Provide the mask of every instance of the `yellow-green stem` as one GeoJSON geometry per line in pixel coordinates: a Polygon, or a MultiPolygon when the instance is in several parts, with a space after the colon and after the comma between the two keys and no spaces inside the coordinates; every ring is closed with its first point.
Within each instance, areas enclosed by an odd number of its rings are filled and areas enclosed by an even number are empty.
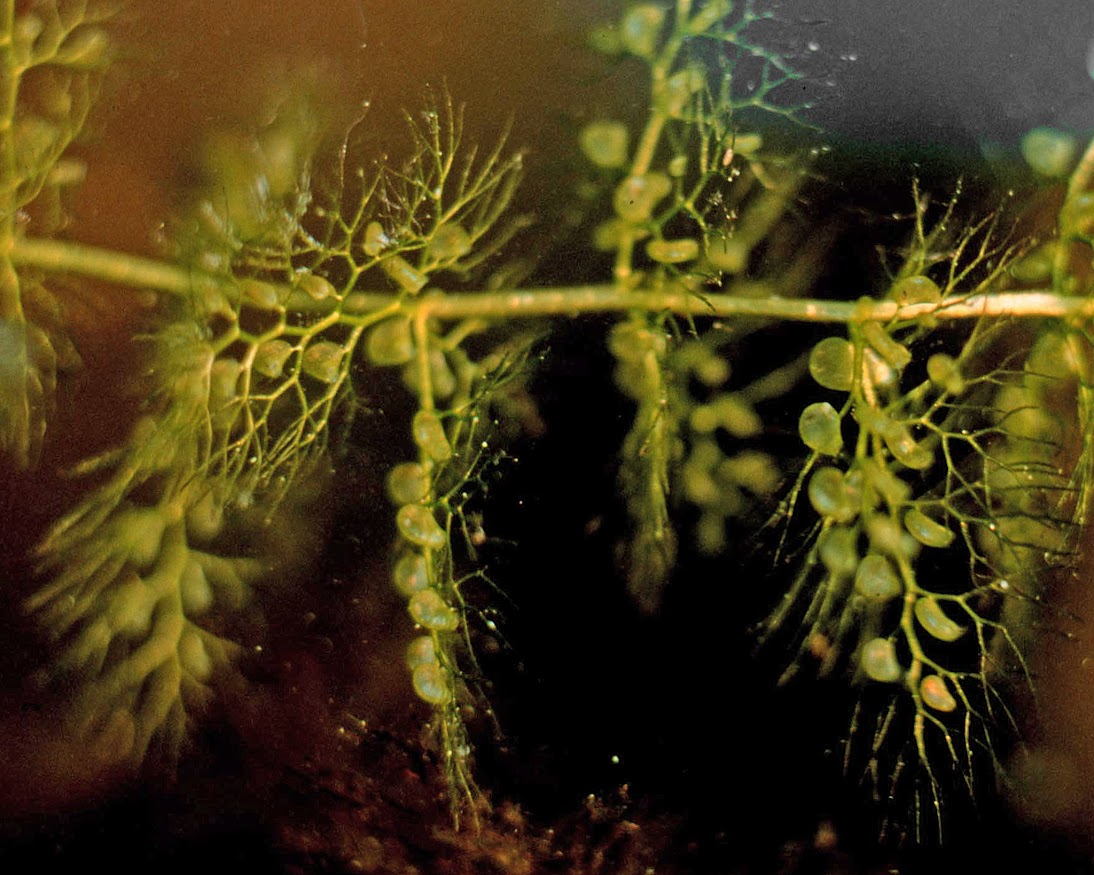
{"type": "MultiPolygon", "coordinates": [[[[747,298],[718,294],[695,294],[676,284],[656,291],[634,290],[607,284],[427,295],[400,301],[396,294],[383,292],[354,292],[343,303],[340,321],[350,324],[380,308],[397,308],[410,318],[425,315],[445,321],[480,319],[489,321],[639,310],[698,317],[749,317],[820,323],[846,323],[868,321],[912,320],[928,316],[941,322],[986,317],[1091,319],[1094,315],[1094,299],[1068,297],[1046,290],[986,293],[956,298],[952,302],[902,305],[888,299],[870,302],[770,297],[747,298]]],[[[12,250],[12,263],[58,273],[67,273],[130,287],[186,296],[201,288],[231,287],[232,280],[145,258],[64,241],[17,239],[12,250]]],[[[319,304],[301,294],[289,298],[289,308],[295,311],[329,312],[337,304],[326,301],[319,304]]]]}

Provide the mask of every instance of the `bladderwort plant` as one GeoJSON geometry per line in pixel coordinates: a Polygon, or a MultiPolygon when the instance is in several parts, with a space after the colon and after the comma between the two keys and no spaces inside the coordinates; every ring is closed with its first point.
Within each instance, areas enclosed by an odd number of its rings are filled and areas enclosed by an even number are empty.
{"type": "Polygon", "coordinates": [[[54,646],[42,678],[71,690],[72,729],[131,764],[170,763],[241,651],[221,618],[241,611],[281,569],[261,531],[329,455],[339,414],[366,381],[397,372],[411,401],[405,428],[414,452],[386,473],[393,539],[391,578],[416,632],[405,657],[413,691],[436,712],[431,725],[457,820],[481,813],[464,713],[481,695],[475,628],[494,622],[471,585],[505,588],[475,562],[483,534],[470,504],[492,476],[505,476],[505,435],[536,419],[527,381],[533,340],[549,322],[609,314],[615,386],[633,405],[633,421],[619,452],[619,491],[631,525],[618,549],[635,602],[655,613],[686,536],[711,556],[726,552],[758,508],[775,508],[763,531],[792,585],[757,630],[760,649],[792,653],[784,678],[809,671],[846,678],[860,693],[845,754],[848,773],[868,779],[883,800],[910,784],[917,832],[939,829],[948,794],[973,794],[1005,776],[1000,752],[1018,735],[1020,700],[1033,687],[1025,651],[1052,574],[1074,565],[1091,479],[1090,247],[1094,246],[1094,148],[1072,167],[1051,137],[1028,141],[1033,155],[1069,178],[1055,234],[1035,245],[1009,237],[999,216],[970,222],[914,189],[911,238],[883,287],[808,298],[826,255],[826,234],[796,221],[796,197],[810,181],[809,155],[768,147],[756,113],[792,118],[801,110],[780,96],[799,74],[748,36],[766,13],[730,0],[638,2],[593,36],[594,47],[648,76],[648,110],[640,127],[609,117],[587,123],[577,142],[588,170],[584,196],[597,220],[589,245],[608,256],[604,273],[577,287],[518,287],[504,270],[476,285],[525,224],[508,214],[522,165],[503,139],[484,152],[464,141],[463,110],[443,92],[407,119],[410,155],[402,162],[357,165],[348,138],[325,176],[313,154],[321,138],[290,111],[261,131],[246,160],[225,159],[211,188],[177,224],[173,260],[154,261],[53,238],[20,222],[26,211],[55,212],[59,190],[79,180],[79,165],[65,156],[112,56],[105,11],[84,0],[0,1],[0,329],[3,357],[0,439],[13,465],[33,468],[47,434],[56,375],[78,359],[64,329],[64,276],[158,293],[157,329],[145,345],[150,399],[123,443],[70,471],[93,485],[42,537],[34,557],[42,583],[25,605],[54,646]],[[748,340],[789,322],[814,326],[813,338],[762,374],[737,359],[748,340]],[[800,398],[800,453],[785,459],[765,448],[764,402],[800,398]]]}

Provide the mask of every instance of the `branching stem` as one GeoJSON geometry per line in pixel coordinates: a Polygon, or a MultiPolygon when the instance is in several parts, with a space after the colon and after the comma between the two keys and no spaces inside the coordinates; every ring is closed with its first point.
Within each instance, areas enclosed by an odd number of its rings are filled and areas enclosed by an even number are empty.
{"type": "MultiPolygon", "coordinates": [[[[601,284],[422,296],[402,301],[400,307],[407,316],[426,315],[446,321],[469,319],[499,320],[641,310],[697,317],[751,317],[822,323],[911,320],[926,316],[943,321],[988,317],[1094,319],[1094,300],[1060,295],[1047,290],[992,292],[961,297],[939,304],[927,302],[902,306],[893,301],[838,301],[821,299],[749,298],[718,294],[697,295],[678,285],[652,291],[601,284]]],[[[189,296],[195,289],[231,285],[228,279],[145,258],[65,241],[17,239],[11,252],[14,264],[103,280],[113,284],[189,296]]],[[[355,292],[344,301],[341,320],[352,324],[355,318],[397,303],[397,295],[380,292],[355,292]]],[[[289,309],[314,312],[320,306],[334,307],[330,301],[318,303],[300,294],[289,299],[289,309]]]]}

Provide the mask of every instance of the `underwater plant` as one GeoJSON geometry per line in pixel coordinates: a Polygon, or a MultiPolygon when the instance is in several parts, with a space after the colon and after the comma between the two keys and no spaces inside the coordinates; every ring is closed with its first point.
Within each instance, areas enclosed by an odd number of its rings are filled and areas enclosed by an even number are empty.
{"type": "Polygon", "coordinates": [[[612,320],[603,340],[632,419],[618,452],[618,492],[628,526],[616,549],[627,587],[642,612],[657,613],[685,549],[722,557],[762,538],[790,584],[756,628],[760,652],[791,652],[783,680],[810,672],[847,678],[859,694],[846,747],[846,771],[866,776],[879,799],[910,798],[916,836],[942,827],[946,801],[1006,778],[1002,753],[1020,737],[1022,700],[1034,686],[1025,652],[1054,574],[1076,565],[1091,477],[1089,296],[1094,149],[1072,164],[1050,159],[1060,144],[1040,132],[1027,148],[1057,175],[1071,173],[1054,236],[1035,245],[1005,231],[1002,213],[965,220],[958,195],[940,204],[913,187],[910,238],[879,288],[818,292],[832,229],[803,222],[798,206],[816,156],[782,130],[806,109],[784,97],[800,74],[749,33],[770,14],[726,0],[633,3],[591,39],[597,51],[644,72],[649,98],[642,121],[596,117],[579,131],[590,270],[582,285],[525,285],[521,260],[506,261],[530,220],[510,214],[523,164],[503,135],[486,151],[466,142],[463,109],[442,89],[407,118],[407,157],[364,164],[350,130],[328,162],[308,111],[287,103],[244,149],[210,148],[209,180],[177,218],[165,258],[155,261],[52,237],[50,223],[20,221],[28,211],[51,211],[80,168],[65,157],[112,55],[104,13],[79,0],[9,3],[0,9],[2,227],[0,231],[0,312],[3,352],[0,442],[14,465],[31,469],[50,434],[49,400],[59,372],[78,357],[64,330],[64,288],[54,278],[79,278],[156,293],[140,385],[146,400],[125,441],[68,471],[90,485],[38,541],[33,559],[41,583],[24,604],[53,649],[38,679],[67,691],[73,731],[117,763],[171,769],[218,685],[230,683],[242,654],[231,623],[278,582],[305,580],[311,539],[278,524],[351,455],[340,456],[362,426],[352,416],[369,382],[399,381],[407,455],[383,473],[390,510],[390,578],[415,632],[404,657],[410,686],[434,712],[430,727],[456,821],[479,819],[487,803],[474,777],[467,713],[486,706],[476,646],[506,588],[477,558],[486,534],[478,503],[509,463],[506,440],[543,427],[530,384],[544,333],[595,314],[612,320]],[[795,404],[796,440],[773,439],[772,402],[795,404]],[[768,333],[783,338],[779,358],[746,356],[768,333]]]}

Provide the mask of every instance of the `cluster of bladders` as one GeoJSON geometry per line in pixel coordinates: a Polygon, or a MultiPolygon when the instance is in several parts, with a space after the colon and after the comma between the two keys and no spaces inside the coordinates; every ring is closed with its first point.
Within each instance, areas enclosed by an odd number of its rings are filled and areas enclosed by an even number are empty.
{"type": "MultiPolygon", "coordinates": [[[[674,214],[679,199],[673,196],[672,207],[658,218],[657,209],[680,187],[689,168],[685,156],[679,155],[668,163],[667,172],[652,170],[624,176],[612,192],[613,217],[600,223],[593,232],[593,244],[599,251],[615,252],[624,240],[646,240],[645,254],[654,263],[666,266],[680,265],[698,261],[703,256],[703,270],[739,274],[745,269],[751,252],[769,229],[769,223],[741,223],[732,237],[712,230],[702,246],[694,237],[663,237],[665,218],[674,214]]],[[[630,148],[628,131],[624,123],[613,121],[595,121],[586,126],[581,132],[581,144],[587,158],[600,169],[606,171],[625,171],[630,148]]],[[[729,160],[738,155],[748,159],[760,150],[763,142],[760,134],[742,132],[734,140],[734,146],[724,154],[729,160]]],[[[748,215],[756,220],[755,210],[748,215]]]]}
{"type": "MultiPolygon", "coordinates": [[[[814,380],[826,389],[852,394],[852,401],[841,411],[825,400],[807,405],[799,419],[799,436],[815,455],[805,494],[822,522],[809,565],[819,565],[826,576],[819,595],[807,612],[813,631],[807,645],[822,657],[822,672],[832,668],[838,652],[838,639],[855,624],[862,630],[857,665],[865,677],[884,684],[904,680],[917,701],[938,712],[953,712],[959,704],[945,677],[958,684],[959,675],[939,667],[924,676],[923,669],[932,666],[916,628],[940,643],[954,643],[968,631],[948,614],[944,603],[979,624],[981,620],[963,594],[934,593],[917,582],[914,564],[922,550],[945,550],[955,541],[955,532],[931,513],[953,513],[944,499],[911,498],[912,489],[899,472],[926,472],[936,464],[936,447],[930,437],[917,441],[912,426],[927,424],[929,412],[916,413],[906,407],[919,405],[899,393],[900,374],[911,361],[911,353],[878,322],[853,323],[850,340],[833,336],[820,341],[811,352],[808,368],[814,380]],[[853,413],[859,434],[847,469],[820,461],[825,457],[838,458],[844,450],[843,424],[848,413],[853,413]],[[881,617],[897,599],[904,599],[898,631],[885,636],[881,617]],[[902,636],[909,652],[910,666],[902,665],[897,644],[902,636]]],[[[966,387],[959,360],[939,352],[927,363],[927,377],[934,400],[960,394],[966,387]]],[[[935,284],[923,276],[911,280],[922,291],[935,284]]],[[[931,398],[920,394],[925,409],[931,410],[931,398]]]]}
{"type": "MultiPolygon", "coordinates": [[[[331,411],[345,391],[355,346],[363,334],[366,355],[373,365],[404,365],[403,380],[422,400],[412,428],[421,460],[396,466],[387,480],[404,546],[394,570],[396,588],[408,598],[411,617],[426,633],[413,642],[407,656],[418,696],[438,707],[454,701],[454,673],[439,635],[459,629],[462,615],[446,602],[439,589],[448,579],[448,533],[436,520],[445,503],[433,500],[435,477],[455,455],[432,399],[449,399],[470,381],[475,366],[464,367],[430,334],[423,376],[408,318],[393,315],[370,328],[339,322],[344,296],[326,278],[301,270],[290,289],[254,278],[195,288],[194,308],[199,316],[168,324],[157,336],[151,373],[159,380],[149,414],[140,420],[124,447],[82,465],[84,472],[110,470],[110,476],[52,530],[39,548],[42,569],[55,578],[26,605],[58,636],[70,639],[59,668],[85,669],[95,677],[84,696],[91,711],[117,710],[133,699],[137,760],[157,734],[176,746],[184,734],[186,705],[204,699],[201,688],[237,648],[197,624],[214,605],[239,610],[278,560],[221,553],[231,539],[221,537],[228,509],[253,507],[261,496],[273,513],[303,465],[325,447],[331,411]],[[312,319],[295,319],[287,302],[290,293],[335,311],[312,319]]],[[[379,266],[408,293],[416,292],[425,281],[397,254],[382,259],[379,266]]],[[[467,250],[467,233],[454,224],[429,250],[434,260],[467,250]]],[[[379,223],[367,227],[363,249],[372,256],[383,241],[379,223]]]]}
{"type": "Polygon", "coordinates": [[[728,522],[745,517],[760,499],[768,499],[776,493],[784,478],[777,462],[770,454],[749,444],[763,437],[764,423],[755,408],[756,397],[749,386],[737,391],[729,387],[732,369],[725,355],[702,338],[697,338],[680,345],[673,358],[673,365],[681,377],[675,405],[686,422],[688,440],[680,471],[682,496],[700,511],[695,528],[695,544],[705,555],[719,555],[727,546],[726,530],[728,522]],[[704,397],[697,399],[689,389],[689,384],[698,385],[704,397]],[[722,435],[729,437],[733,451],[727,451],[722,435]]]}
{"type": "MultiPolygon", "coordinates": [[[[388,496],[396,507],[396,523],[401,543],[392,574],[395,589],[408,600],[409,616],[425,632],[411,642],[405,656],[415,692],[423,701],[439,707],[450,702],[454,694],[453,676],[440,636],[458,631],[462,615],[442,594],[449,533],[438,521],[434,482],[438,468],[451,462],[455,454],[439,411],[423,405],[412,418],[411,436],[419,451],[419,460],[399,463],[389,471],[386,482],[388,496]]],[[[415,344],[409,319],[398,315],[375,326],[366,338],[366,355],[376,365],[405,365],[404,380],[413,390],[421,390],[423,380],[414,361],[415,344]]],[[[457,378],[449,368],[443,350],[433,347],[426,355],[430,398],[447,397],[456,391],[457,378]]]]}
{"type": "MultiPolygon", "coordinates": [[[[398,592],[408,599],[408,609],[415,623],[428,632],[413,641],[406,655],[416,693],[428,703],[441,706],[452,699],[451,674],[443,666],[436,635],[457,630],[460,623],[459,613],[447,603],[436,587],[437,569],[442,565],[437,554],[448,545],[448,535],[438,522],[431,500],[435,467],[449,461],[454,454],[438,412],[422,408],[413,418],[412,435],[421,452],[421,461],[398,464],[388,473],[387,492],[397,507],[396,522],[404,547],[393,568],[393,581],[398,592]]],[[[344,345],[325,339],[312,339],[302,351],[279,335],[260,341],[254,349],[251,369],[264,378],[281,378],[294,354],[300,353],[299,371],[321,384],[330,385],[341,379],[346,351],[344,345]]],[[[376,366],[405,365],[404,379],[413,389],[417,382],[417,369],[412,362],[414,347],[408,318],[397,316],[377,324],[366,337],[365,354],[376,366]]],[[[226,428],[238,415],[238,384],[243,364],[233,357],[220,357],[211,365],[210,408],[230,421],[219,423],[226,428]]],[[[455,390],[455,376],[448,370],[441,350],[432,350],[431,391],[441,398],[455,390]]],[[[334,293],[326,280],[308,275],[307,293],[320,300],[334,293]]],[[[253,305],[265,283],[244,280],[243,298],[253,305]]]]}
{"type": "MultiPolygon", "coordinates": [[[[416,695],[431,705],[444,705],[452,697],[452,680],[438,649],[438,636],[456,631],[460,625],[460,614],[439,592],[437,575],[438,555],[448,545],[448,532],[437,522],[436,513],[429,500],[432,490],[431,478],[426,466],[419,462],[405,462],[393,467],[387,478],[388,495],[397,506],[396,521],[403,546],[393,568],[393,580],[396,590],[408,600],[408,612],[416,624],[427,631],[410,642],[406,657],[416,695]]],[[[452,450],[439,415],[433,410],[418,410],[412,422],[412,437],[427,459],[435,463],[444,463],[452,457],[452,450]]]]}
{"type": "Polygon", "coordinates": [[[616,359],[615,382],[630,398],[640,402],[653,396],[656,418],[667,416],[659,395],[663,359],[668,358],[666,388],[669,410],[680,426],[673,429],[671,453],[674,462],[678,461],[682,497],[700,511],[694,534],[697,547],[707,555],[718,555],[726,546],[726,522],[745,516],[754,505],[754,498],[770,498],[782,482],[782,474],[773,456],[746,444],[762,436],[764,426],[748,388],[737,392],[729,387],[732,369],[726,356],[707,337],[686,339],[670,351],[668,332],[631,320],[617,324],[609,336],[609,347],[616,359]]]}

